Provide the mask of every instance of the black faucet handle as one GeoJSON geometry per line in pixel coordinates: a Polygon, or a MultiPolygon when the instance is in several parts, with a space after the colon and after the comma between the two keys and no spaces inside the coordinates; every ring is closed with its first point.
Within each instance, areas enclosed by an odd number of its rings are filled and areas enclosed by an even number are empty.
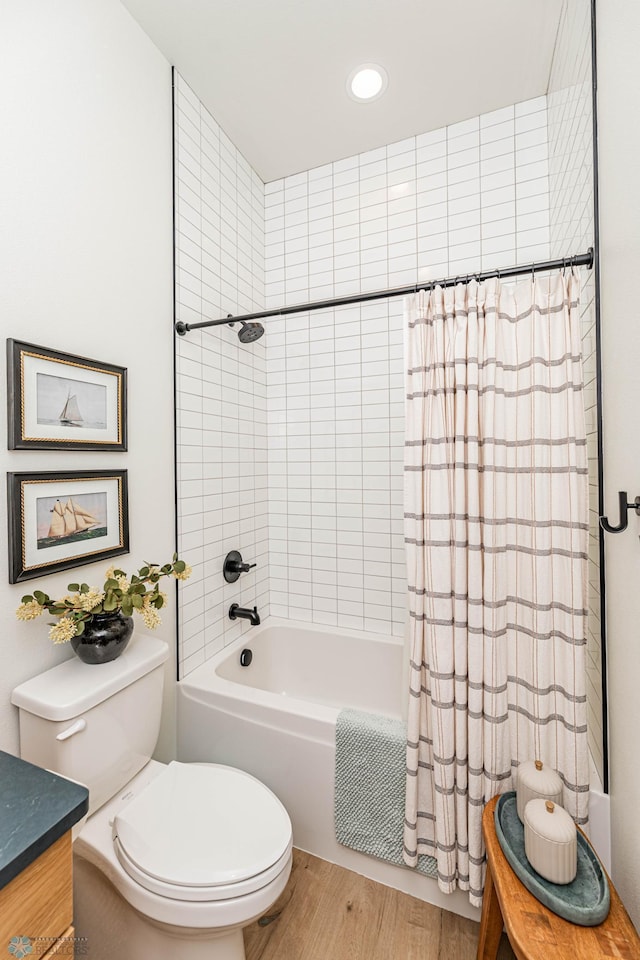
{"type": "Polygon", "coordinates": [[[223,566],[223,575],[225,580],[230,583],[236,582],[242,573],[247,572],[258,564],[250,564],[243,562],[242,556],[239,551],[230,551],[225,558],[223,566]]]}

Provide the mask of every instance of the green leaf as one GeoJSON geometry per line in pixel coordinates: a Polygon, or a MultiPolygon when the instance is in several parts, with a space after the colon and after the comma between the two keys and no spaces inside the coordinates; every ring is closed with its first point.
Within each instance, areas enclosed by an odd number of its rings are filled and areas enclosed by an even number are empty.
{"type": "Polygon", "coordinates": [[[186,568],[186,563],[183,561],[179,560],[174,563],[174,571],[180,573],[184,572],[186,568]]]}
{"type": "Polygon", "coordinates": [[[148,566],[143,566],[145,567],[140,568],[139,573],[140,577],[145,578],[149,576],[150,571],[148,566]]]}
{"type": "Polygon", "coordinates": [[[85,594],[89,592],[89,585],[85,583],[82,583],[80,587],[80,592],[81,594],[85,594]]]}
{"type": "Polygon", "coordinates": [[[122,608],[121,606],[122,614],[126,617],[131,617],[133,610],[133,606],[129,598],[125,598],[122,603],[122,608]]]}
{"type": "Polygon", "coordinates": [[[41,591],[37,590],[34,593],[34,597],[38,602],[38,603],[42,605],[49,599],[46,594],[41,591]]]}
{"type": "Polygon", "coordinates": [[[167,575],[171,573],[172,568],[171,564],[165,564],[161,569],[163,574],[167,575]]]}
{"type": "Polygon", "coordinates": [[[111,595],[107,595],[103,602],[104,612],[110,612],[114,611],[118,607],[118,603],[115,597],[111,595]]]}
{"type": "Polygon", "coordinates": [[[138,594],[133,594],[131,598],[133,606],[140,610],[143,606],[144,601],[142,597],[138,594]]]}
{"type": "Polygon", "coordinates": [[[105,592],[112,590],[118,590],[118,582],[114,579],[109,578],[104,585],[105,592]]]}
{"type": "Polygon", "coordinates": [[[26,603],[30,602],[34,600],[34,597],[31,595],[26,595],[22,597],[21,602],[22,603],[26,603]]]}
{"type": "Polygon", "coordinates": [[[67,588],[70,592],[78,592],[80,589],[80,585],[77,583],[72,583],[74,584],[69,584],[67,588]]]}
{"type": "Polygon", "coordinates": [[[177,559],[178,559],[178,555],[177,552],[174,552],[173,557],[173,559],[172,557],[174,564],[177,559]]]}
{"type": "Polygon", "coordinates": [[[163,607],[164,603],[163,599],[160,595],[153,600],[151,602],[153,606],[157,609],[161,609],[163,607]]]}
{"type": "Polygon", "coordinates": [[[82,620],[77,620],[76,623],[76,636],[81,635],[85,630],[85,622],[82,620]]]}

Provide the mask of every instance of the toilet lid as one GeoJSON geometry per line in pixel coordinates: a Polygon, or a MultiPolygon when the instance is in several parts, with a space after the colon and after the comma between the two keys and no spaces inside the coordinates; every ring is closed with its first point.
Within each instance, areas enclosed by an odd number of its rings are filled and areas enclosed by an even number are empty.
{"type": "MultiPolygon", "coordinates": [[[[166,770],[125,806],[114,818],[112,834],[124,869],[134,868],[138,880],[145,886],[144,876],[171,887],[194,888],[195,899],[203,899],[204,888],[212,888],[211,899],[217,899],[215,888],[232,886],[265,873],[287,855],[291,844],[291,824],[286,810],[274,794],[262,783],[243,771],[220,765],[171,762],[166,770]]],[[[184,899],[193,899],[185,888],[184,899]]]]}

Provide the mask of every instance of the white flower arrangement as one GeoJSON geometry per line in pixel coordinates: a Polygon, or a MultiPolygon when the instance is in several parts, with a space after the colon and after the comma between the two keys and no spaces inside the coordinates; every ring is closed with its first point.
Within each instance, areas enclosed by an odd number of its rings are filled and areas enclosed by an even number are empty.
{"type": "Polygon", "coordinates": [[[178,580],[188,580],[193,568],[174,554],[172,562],[164,565],[146,564],[130,577],[122,570],[112,566],[106,571],[104,584],[102,589],[84,584],[73,583],[68,586],[69,593],[58,600],[53,600],[44,592],[35,589],[32,595],[25,595],[16,611],[16,619],[24,621],[35,619],[45,611],[59,619],[50,625],[49,637],[55,643],[64,643],[83,633],[87,622],[95,615],[121,612],[123,616],[130,617],[134,611],[141,615],[147,628],[154,629],[162,622],[158,611],[167,603],[168,597],[159,587],[161,578],[171,576],[178,580]]]}

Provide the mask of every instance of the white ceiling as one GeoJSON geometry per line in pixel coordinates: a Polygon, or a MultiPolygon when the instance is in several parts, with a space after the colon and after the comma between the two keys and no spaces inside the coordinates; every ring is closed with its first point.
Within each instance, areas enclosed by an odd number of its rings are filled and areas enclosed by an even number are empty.
{"type": "Polygon", "coordinates": [[[121,0],[158,47],[176,67],[265,182],[346,157],[545,93],[560,13],[564,0],[121,0]],[[378,62],[388,71],[389,83],[385,96],[371,103],[356,103],[346,95],[346,78],[355,66],[365,62],[378,62]]]}

